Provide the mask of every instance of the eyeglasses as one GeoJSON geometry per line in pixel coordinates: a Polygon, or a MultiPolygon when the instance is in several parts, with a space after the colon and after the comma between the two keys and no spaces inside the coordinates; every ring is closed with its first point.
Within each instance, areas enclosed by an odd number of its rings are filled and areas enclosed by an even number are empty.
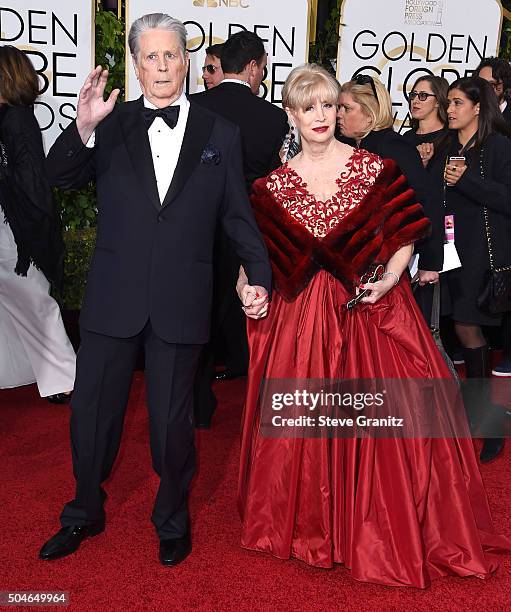
{"type": "Polygon", "coordinates": [[[369,75],[360,74],[352,76],[351,81],[355,82],[358,85],[365,85],[369,84],[376,99],[378,100],[377,92],[376,89],[373,78],[369,75]]]}
{"type": "Polygon", "coordinates": [[[213,75],[218,69],[219,68],[211,64],[209,64],[202,67],[202,71],[203,73],[207,71],[210,75],[213,75]]]}
{"type": "Polygon", "coordinates": [[[488,81],[489,83],[495,91],[499,89],[503,84],[503,81],[488,81]]]}
{"type": "Polygon", "coordinates": [[[413,101],[416,97],[421,101],[426,101],[428,97],[436,97],[436,95],[421,91],[421,92],[412,91],[409,95],[409,99],[413,101]]]}

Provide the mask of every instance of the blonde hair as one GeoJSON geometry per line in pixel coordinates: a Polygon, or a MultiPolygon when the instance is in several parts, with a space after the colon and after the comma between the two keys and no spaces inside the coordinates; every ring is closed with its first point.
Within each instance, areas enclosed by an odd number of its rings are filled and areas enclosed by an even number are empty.
{"type": "Polygon", "coordinates": [[[327,70],[316,64],[305,64],[293,69],[288,76],[282,90],[282,107],[296,110],[300,109],[304,110],[318,101],[330,103],[338,105],[340,89],[340,84],[327,70]]]}
{"type": "Polygon", "coordinates": [[[380,80],[374,77],[373,80],[377,95],[376,99],[370,83],[364,84],[359,84],[355,81],[350,81],[343,84],[340,89],[340,92],[349,94],[353,97],[354,101],[360,105],[363,113],[372,120],[367,130],[360,138],[364,138],[372,131],[377,131],[394,126],[393,125],[392,102],[389,93],[380,80]]]}

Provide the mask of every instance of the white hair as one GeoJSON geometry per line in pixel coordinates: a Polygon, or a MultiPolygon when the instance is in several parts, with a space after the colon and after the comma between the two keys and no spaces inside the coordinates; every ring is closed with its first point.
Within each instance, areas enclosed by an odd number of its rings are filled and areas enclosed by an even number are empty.
{"type": "Polygon", "coordinates": [[[140,49],[140,38],[142,34],[152,29],[161,29],[176,34],[179,43],[182,56],[184,61],[186,53],[186,29],[182,22],[164,13],[151,13],[143,16],[134,21],[130,29],[128,37],[128,43],[131,55],[137,60],[140,49]]]}

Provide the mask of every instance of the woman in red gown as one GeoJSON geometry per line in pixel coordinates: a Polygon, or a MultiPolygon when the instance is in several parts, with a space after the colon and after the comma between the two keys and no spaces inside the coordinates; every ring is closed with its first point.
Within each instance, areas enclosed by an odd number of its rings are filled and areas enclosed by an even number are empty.
{"type": "Polygon", "coordinates": [[[302,152],[267,177],[256,181],[252,200],[258,223],[267,243],[274,274],[274,291],[267,317],[241,273],[238,289],[249,317],[248,330],[251,359],[242,435],[239,505],[242,519],[242,546],[250,549],[268,552],[282,559],[296,558],[316,567],[328,568],[343,563],[357,580],[397,586],[427,587],[433,578],[450,574],[486,578],[497,568],[496,553],[509,549],[509,540],[495,533],[471,438],[402,439],[281,437],[277,439],[261,435],[260,384],[267,379],[445,379],[451,377],[413,298],[405,270],[414,242],[428,232],[428,223],[395,164],[368,152],[352,148],[334,140],[338,84],[324,69],[308,64],[291,72],[283,91],[283,105],[301,137],[302,152]],[[384,278],[367,286],[372,291],[350,312],[344,306],[355,293],[361,275],[372,265],[380,263],[386,267],[384,278]]]}

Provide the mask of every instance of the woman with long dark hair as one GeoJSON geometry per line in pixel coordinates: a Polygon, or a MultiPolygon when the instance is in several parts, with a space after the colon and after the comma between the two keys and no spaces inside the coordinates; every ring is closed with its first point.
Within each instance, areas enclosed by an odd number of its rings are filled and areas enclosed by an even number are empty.
{"type": "Polygon", "coordinates": [[[50,284],[58,285],[61,278],[63,248],[60,221],[44,171],[45,159],[40,129],[35,117],[33,106],[39,92],[38,77],[28,57],[14,46],[0,46],[0,206],[6,223],[0,223],[0,354],[0,388],[13,387],[36,382],[41,395],[56,403],[66,402],[73,388],[75,372],[75,354],[64,329],[58,305],[49,294],[50,284]]]}
{"type": "MultiPolygon", "coordinates": [[[[489,313],[477,304],[488,277],[490,266],[487,229],[490,233],[495,266],[509,265],[511,261],[511,153],[510,130],[502,116],[495,96],[490,85],[480,77],[461,78],[449,86],[448,126],[455,131],[445,169],[445,194],[446,214],[453,215],[455,245],[463,266],[446,274],[456,332],[463,348],[467,377],[481,379],[488,377],[490,372],[489,350],[481,326],[499,326],[502,315],[489,313]],[[454,163],[452,156],[465,158],[454,163]]],[[[480,461],[490,461],[503,449],[503,438],[485,438],[480,461]]]]}
{"type": "MultiPolygon", "coordinates": [[[[506,123],[511,126],[511,66],[508,60],[502,58],[492,57],[483,58],[476,70],[475,75],[479,76],[489,82],[497,98],[499,104],[499,108],[506,123]]],[[[493,367],[492,374],[501,377],[511,377],[511,312],[507,312],[503,314],[502,326],[499,333],[502,346],[502,358],[501,362],[493,367]]]]}

